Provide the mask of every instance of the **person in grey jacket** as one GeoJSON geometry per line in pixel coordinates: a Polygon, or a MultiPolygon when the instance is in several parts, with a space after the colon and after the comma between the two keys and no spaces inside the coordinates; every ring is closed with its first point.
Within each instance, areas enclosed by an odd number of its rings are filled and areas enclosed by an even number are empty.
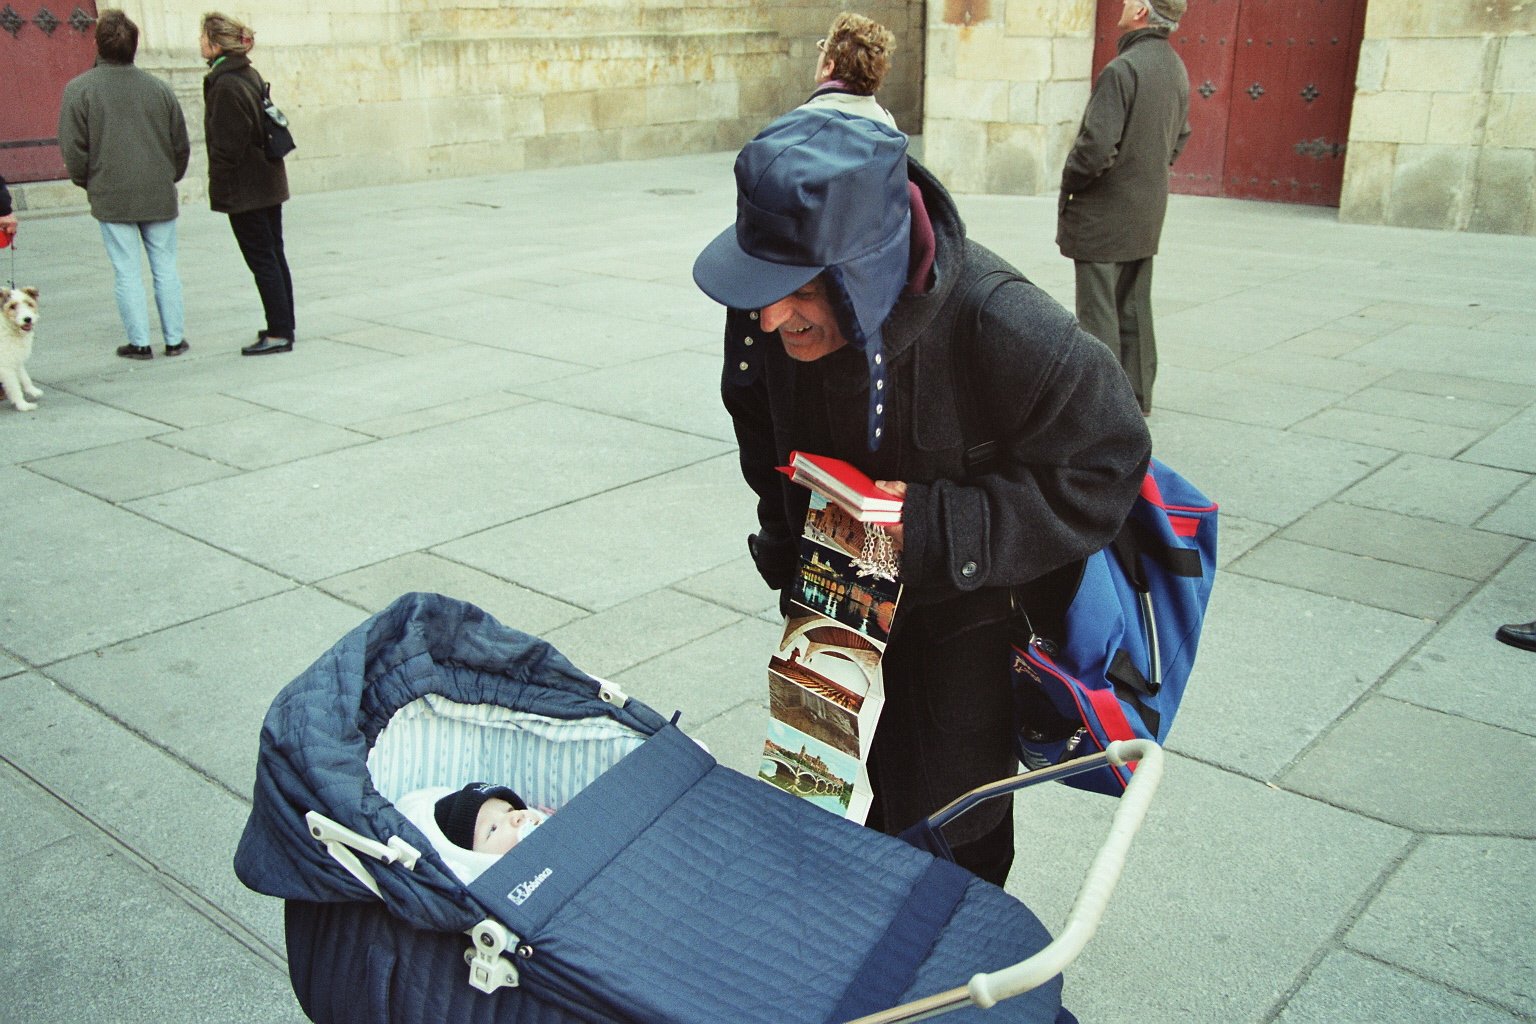
{"type": "Polygon", "coordinates": [[[204,80],[205,130],[209,167],[209,197],[212,210],[227,214],[241,253],[255,280],[267,326],[258,332],[254,343],[241,348],[242,355],[251,356],[291,352],[295,337],[295,311],[292,279],[285,253],[282,225],[282,204],[290,198],[284,161],[267,159],[264,147],[263,81],[248,57],[255,38],[249,26],[217,12],[204,15],[199,49],[210,68],[204,80]]]}
{"type": "MultiPolygon", "coordinates": [[[[800,108],[767,126],[737,157],[738,219],[695,260],[694,281],[727,310],[722,396],[738,437],[742,475],[757,497],[758,530],[748,545],[765,582],[781,591],[793,581],[810,492],[776,471],[795,449],[847,459],[903,499],[900,577],[904,588],[882,664],[887,697],[868,762],[875,796],[868,824],[894,835],[963,792],[1015,772],[1014,733],[1018,723],[1009,673],[1010,597],[1017,597],[1038,632],[1057,638],[1084,559],[1114,537],[1131,507],[1147,467],[1151,442],[1127,381],[1104,346],[1078,328],[1072,316],[1027,280],[1006,282],[987,300],[969,352],[956,359],[963,296],[982,275],[1013,268],[965,235],[964,225],[943,185],[906,154],[906,136],[869,119],[834,110],[800,108]],[[988,441],[999,442],[993,460],[967,466],[966,453],[988,441]],[[968,436],[966,424],[979,421],[987,437],[968,436]]],[[[1014,858],[1011,804],[996,799],[945,829],[959,864],[1001,886],[1014,858]]],[[[1073,729],[1044,707],[1024,709],[1030,729],[1065,737],[1073,729]]]]}
{"type": "Polygon", "coordinates": [[[1169,38],[1186,9],[1186,0],[1124,0],[1117,56],[1104,68],[1094,85],[1076,141],[1065,162],[1060,191],[1057,241],[1062,254],[1075,261],[1077,314],[1082,326],[1116,352],[1144,413],[1151,413],[1157,358],[1151,303],[1152,263],[1158,248],[1167,206],[1169,171],[1189,136],[1188,75],[1169,38]]]}
{"type": "Polygon", "coordinates": [[[72,181],[87,191],[92,215],[97,219],[114,272],[116,303],[128,340],[115,351],[124,358],[150,360],[148,313],[140,264],[141,246],[148,255],[165,354],[171,357],[186,352],[182,287],[177,266],[178,183],[187,169],[190,145],[183,113],[170,85],[134,66],[139,34],[137,26],[120,10],[108,9],[99,13],[95,31],[98,59],[94,67],[73,79],[65,86],[59,119],[59,146],[72,181]]]}

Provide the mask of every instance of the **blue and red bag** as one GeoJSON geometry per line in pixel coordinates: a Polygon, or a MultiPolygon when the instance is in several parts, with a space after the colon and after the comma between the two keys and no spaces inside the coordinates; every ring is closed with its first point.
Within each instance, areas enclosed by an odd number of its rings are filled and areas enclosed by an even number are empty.
{"type": "MultiPolygon", "coordinates": [[[[1016,695],[1039,694],[1048,700],[1062,719],[1079,724],[1067,737],[1031,732],[1027,722],[1016,740],[1021,762],[1031,770],[1100,751],[1111,741],[1138,738],[1165,739],[1191,674],[1213,581],[1217,546],[1217,505],[1165,464],[1153,459],[1127,520],[1114,542],[1087,558],[1083,578],[1065,616],[1065,639],[1059,646],[1035,636],[1013,647],[1012,672],[1016,695]]],[[[1129,781],[1131,768],[1106,767],[1062,780],[1069,786],[1119,796],[1129,781]]]]}
{"type": "MultiPolygon", "coordinates": [[[[1217,548],[1217,505],[1171,468],[1154,458],[1126,521],[1112,543],[1086,559],[1080,583],[1066,611],[1062,642],[1036,635],[1026,616],[1020,615],[1021,634],[1012,651],[1011,669],[1020,724],[1016,744],[1021,763],[1031,770],[1101,751],[1110,741],[1137,738],[1165,740],[1192,669],[1213,581],[1217,548]]],[[[987,299],[1002,285],[1026,279],[1012,271],[994,270],[979,277],[962,297],[952,355],[954,380],[974,379],[971,352],[987,299]]],[[[1062,779],[1069,786],[1118,796],[1124,791],[1133,769],[1106,767],[1062,779]]],[[[984,418],[963,389],[957,392],[957,407],[968,444],[985,435],[984,418]]],[[[988,440],[966,452],[967,470],[974,471],[996,457],[997,443],[988,440]]]]}

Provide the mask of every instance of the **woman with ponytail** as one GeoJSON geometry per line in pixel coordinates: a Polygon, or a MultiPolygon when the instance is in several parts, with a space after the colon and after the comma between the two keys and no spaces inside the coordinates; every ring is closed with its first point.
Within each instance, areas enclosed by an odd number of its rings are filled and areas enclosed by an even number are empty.
{"type": "Polygon", "coordinates": [[[290,197],[284,163],[266,156],[263,103],[265,84],[248,57],[255,37],[250,27],[221,13],[209,13],[203,17],[200,50],[210,69],[204,80],[205,116],[204,124],[209,166],[209,198],[213,211],[226,213],[243,257],[255,280],[266,318],[266,328],[257,332],[256,342],[241,349],[243,356],[290,352],[294,345],[295,323],[292,281],[284,250],[282,231],[282,204],[290,197]]]}

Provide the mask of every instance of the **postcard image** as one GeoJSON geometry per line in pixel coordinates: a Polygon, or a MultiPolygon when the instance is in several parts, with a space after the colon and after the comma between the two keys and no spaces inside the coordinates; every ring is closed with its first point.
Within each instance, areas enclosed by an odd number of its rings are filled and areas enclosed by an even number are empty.
{"type": "Polygon", "coordinates": [[[847,815],[860,767],[859,760],[782,722],[770,719],[759,773],[759,777],[770,784],[840,815],[847,815]]]}

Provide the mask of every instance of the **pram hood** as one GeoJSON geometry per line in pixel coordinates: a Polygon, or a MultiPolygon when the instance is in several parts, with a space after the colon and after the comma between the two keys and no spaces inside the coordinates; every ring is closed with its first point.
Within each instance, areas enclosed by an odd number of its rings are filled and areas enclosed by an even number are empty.
{"type": "MultiPolygon", "coordinates": [[[[459,880],[433,851],[429,839],[375,788],[367,766],[370,750],[395,712],[433,693],[463,705],[490,704],[558,719],[608,718],[648,737],[666,721],[637,700],[618,709],[598,697],[600,681],[578,669],[548,643],[504,625],[472,605],[435,594],[407,594],[353,630],[280,692],[268,711],[261,733],[252,811],[235,854],[235,872],[243,883],[256,891],[279,898],[323,903],[384,901],[391,913],[415,927],[446,931],[465,931],[484,917],[459,880]],[[310,833],[304,816],[311,810],[369,837],[398,836],[423,854],[413,871],[372,871],[382,891],[378,898],[343,868],[310,833]]],[[[441,784],[462,784],[466,779],[442,779],[441,784]]]]}

